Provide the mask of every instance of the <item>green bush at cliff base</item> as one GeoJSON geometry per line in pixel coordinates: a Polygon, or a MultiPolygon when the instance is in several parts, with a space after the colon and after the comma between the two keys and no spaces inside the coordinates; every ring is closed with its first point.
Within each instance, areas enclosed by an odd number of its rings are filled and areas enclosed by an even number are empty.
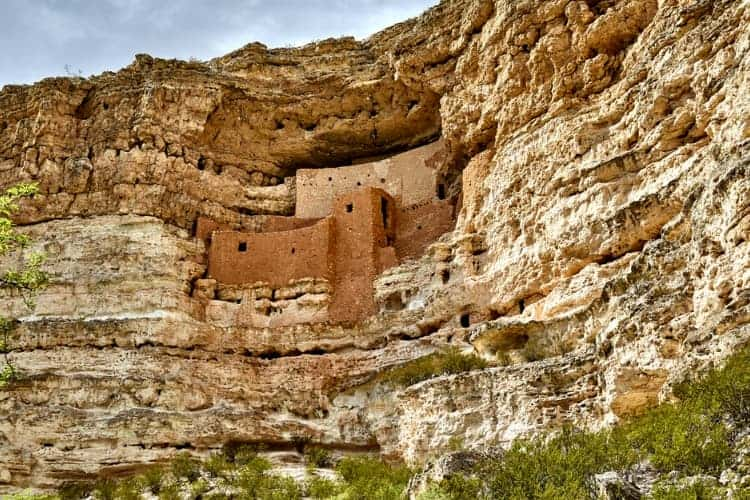
{"type": "MultiPolygon", "coordinates": [[[[550,499],[593,498],[593,475],[608,471],[624,471],[638,463],[648,461],[663,475],[676,470],[681,476],[705,474],[716,476],[729,465],[732,458],[733,434],[726,422],[731,421],[736,428],[746,428],[750,422],[750,349],[745,348],[729,360],[723,369],[711,371],[699,380],[686,382],[675,389],[680,402],[660,406],[611,430],[589,433],[566,429],[550,439],[518,439],[502,459],[486,461],[477,467],[472,478],[457,476],[433,486],[429,492],[430,497],[456,500],[470,498],[513,499],[550,499]],[[478,490],[467,489],[467,485],[482,485],[478,490]]],[[[680,487],[663,484],[654,490],[652,498],[715,498],[715,487],[698,482],[690,486],[680,487]]],[[[750,492],[740,492],[735,496],[742,498],[750,492]]]]}
{"type": "MultiPolygon", "coordinates": [[[[711,371],[699,380],[682,384],[674,391],[681,401],[663,405],[613,429],[594,433],[582,432],[569,428],[548,439],[519,439],[500,459],[483,461],[470,476],[456,475],[429,487],[419,500],[512,499],[592,499],[594,475],[606,471],[624,471],[639,463],[649,461],[662,475],[650,498],[658,500],[683,499],[703,500],[726,496],[726,491],[712,482],[697,481],[673,484],[663,479],[673,470],[682,476],[717,475],[729,465],[737,431],[749,426],[750,376],[750,349],[744,349],[729,360],[723,369],[711,371]]],[[[272,465],[251,447],[242,446],[230,449],[199,464],[186,455],[178,457],[169,467],[152,469],[134,478],[118,482],[104,481],[90,485],[72,485],[60,492],[59,498],[132,499],[147,491],[163,499],[186,497],[228,498],[224,491],[233,491],[231,499],[299,499],[305,495],[316,499],[333,498],[339,500],[387,500],[404,498],[408,483],[415,472],[405,467],[391,466],[373,458],[346,458],[335,465],[338,481],[312,477],[303,486],[289,478],[272,475],[272,465]],[[209,490],[217,484],[223,485],[221,489],[209,490]]],[[[328,462],[332,457],[312,447],[307,458],[309,464],[328,462]]],[[[55,498],[22,493],[10,498],[17,500],[55,498]]],[[[734,492],[734,498],[750,500],[750,490],[734,492]]]]}
{"type": "Polygon", "coordinates": [[[459,349],[452,347],[440,352],[414,360],[385,372],[379,377],[382,381],[403,387],[407,387],[429,379],[445,375],[457,374],[487,368],[488,364],[485,360],[473,354],[462,354],[459,349]]]}
{"type": "Polygon", "coordinates": [[[55,495],[41,494],[34,493],[30,491],[24,491],[17,493],[0,497],[4,500],[56,500],[59,498],[55,495]]]}
{"type": "Polygon", "coordinates": [[[336,467],[336,471],[341,479],[343,486],[337,497],[343,500],[389,500],[403,498],[410,479],[415,472],[407,467],[399,466],[391,466],[373,458],[348,458],[341,461],[336,467]]]}
{"type": "Polygon", "coordinates": [[[318,477],[314,477],[307,481],[306,488],[307,497],[308,496],[316,500],[323,499],[328,499],[337,497],[343,489],[343,485],[339,482],[324,478],[318,477]]]}
{"type": "Polygon", "coordinates": [[[329,451],[319,447],[312,447],[305,450],[305,461],[308,467],[317,468],[325,468],[330,467],[333,463],[333,459],[329,451]]]}
{"type": "MultiPolygon", "coordinates": [[[[710,500],[724,498],[726,497],[715,484],[707,484],[704,482],[697,481],[688,485],[656,484],[650,497],[654,500],[710,500]]],[[[734,495],[734,500],[741,500],[749,498],[748,496],[734,495]]]]}

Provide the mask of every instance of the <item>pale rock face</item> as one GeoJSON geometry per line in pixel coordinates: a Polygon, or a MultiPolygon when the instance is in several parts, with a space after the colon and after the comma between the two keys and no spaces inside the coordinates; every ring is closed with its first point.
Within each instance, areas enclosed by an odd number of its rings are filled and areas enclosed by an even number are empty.
{"type": "MultiPolygon", "coordinates": [[[[163,61],[141,56],[127,69],[88,80],[56,79],[0,91],[0,184],[38,181],[43,194],[25,205],[19,220],[47,253],[52,282],[31,313],[14,297],[3,297],[2,313],[21,316],[15,358],[25,378],[0,393],[0,493],[26,487],[53,487],[66,480],[124,472],[166,460],[180,448],[204,455],[228,441],[265,442],[284,449],[300,437],[345,450],[380,451],[385,457],[417,463],[459,441],[476,450],[570,423],[591,428],[606,426],[670,396],[670,385],[702,367],[716,364],[750,339],[750,10],[741,0],[637,0],[595,1],[446,0],[420,18],[395,26],[362,43],[346,39],[281,51],[253,45],[205,64],[163,61]],[[191,233],[199,214],[238,228],[254,229],[262,215],[288,215],[294,210],[294,172],[299,168],[342,166],[360,158],[378,157],[431,141],[441,134],[449,153],[440,171],[462,203],[456,229],[435,243],[423,257],[386,271],[373,285],[382,312],[358,325],[258,323],[252,319],[268,298],[262,286],[228,288],[205,279],[205,247],[191,233]],[[429,353],[451,342],[508,365],[426,381],[401,391],[371,381],[378,372],[429,353]]],[[[330,293],[326,283],[291,284],[283,307],[294,317],[314,317],[330,293]]]]}

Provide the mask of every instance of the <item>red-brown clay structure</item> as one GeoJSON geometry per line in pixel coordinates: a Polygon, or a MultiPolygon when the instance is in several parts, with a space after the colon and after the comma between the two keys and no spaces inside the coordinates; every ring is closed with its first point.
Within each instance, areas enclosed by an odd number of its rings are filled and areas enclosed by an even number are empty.
{"type": "Polygon", "coordinates": [[[208,276],[223,285],[262,284],[276,289],[304,279],[323,279],[332,285],[326,320],[332,322],[350,322],[362,320],[376,312],[372,283],[379,274],[407,259],[421,256],[428,245],[453,227],[455,219],[455,205],[447,200],[433,164],[442,156],[442,144],[438,142],[383,161],[333,169],[298,170],[296,217],[274,217],[266,220],[262,232],[239,232],[201,217],[195,235],[208,243],[208,276]]]}

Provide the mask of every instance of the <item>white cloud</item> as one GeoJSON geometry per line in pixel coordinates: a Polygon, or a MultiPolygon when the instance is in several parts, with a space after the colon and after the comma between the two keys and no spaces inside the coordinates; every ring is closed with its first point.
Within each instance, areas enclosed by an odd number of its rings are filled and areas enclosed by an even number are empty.
{"type": "Polygon", "coordinates": [[[82,71],[85,75],[118,69],[132,61],[134,53],[144,52],[163,57],[207,59],[221,55],[253,41],[259,41],[272,47],[303,44],[316,39],[347,35],[363,38],[385,27],[418,14],[439,0],[211,0],[173,0],[166,2],[159,0],[1,0],[5,27],[0,33],[0,85],[11,83],[28,83],[44,77],[63,74],[65,65],[82,71]]]}

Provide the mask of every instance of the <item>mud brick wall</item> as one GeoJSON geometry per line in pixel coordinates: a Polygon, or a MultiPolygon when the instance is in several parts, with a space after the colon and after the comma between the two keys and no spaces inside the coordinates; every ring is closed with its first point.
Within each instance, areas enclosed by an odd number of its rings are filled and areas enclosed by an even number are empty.
{"type": "Polygon", "coordinates": [[[437,176],[435,166],[438,158],[443,158],[443,143],[440,141],[381,161],[346,167],[323,169],[301,169],[297,171],[296,188],[296,216],[300,218],[321,218],[331,215],[335,199],[347,194],[368,187],[384,190],[402,205],[412,205],[428,202],[437,198],[437,176]]]}
{"type": "Polygon", "coordinates": [[[428,246],[446,232],[453,230],[455,223],[455,208],[450,201],[436,201],[431,203],[399,208],[397,218],[397,232],[395,246],[397,255],[400,260],[419,257],[423,255],[428,246]]]}
{"type": "Polygon", "coordinates": [[[258,232],[274,232],[289,231],[313,226],[319,222],[320,218],[310,219],[304,219],[296,217],[278,216],[264,216],[263,221],[258,232]]]}
{"type": "Polygon", "coordinates": [[[218,223],[213,220],[206,217],[201,216],[196,220],[195,233],[196,237],[209,244],[213,231],[231,231],[234,229],[231,225],[218,223]]]}
{"type": "Polygon", "coordinates": [[[265,282],[273,286],[284,286],[292,280],[306,278],[331,278],[332,248],[332,220],[326,219],[310,227],[281,232],[267,233],[214,232],[209,257],[209,276],[224,284],[237,284],[265,282]]]}
{"type": "Polygon", "coordinates": [[[384,190],[369,188],[341,196],[335,202],[333,215],[335,240],[334,277],[333,297],[329,310],[329,320],[343,322],[360,320],[374,313],[376,309],[374,298],[373,283],[380,270],[381,248],[387,247],[395,238],[395,228],[397,213],[395,202],[384,190]],[[388,220],[388,227],[383,223],[388,220]]]}

